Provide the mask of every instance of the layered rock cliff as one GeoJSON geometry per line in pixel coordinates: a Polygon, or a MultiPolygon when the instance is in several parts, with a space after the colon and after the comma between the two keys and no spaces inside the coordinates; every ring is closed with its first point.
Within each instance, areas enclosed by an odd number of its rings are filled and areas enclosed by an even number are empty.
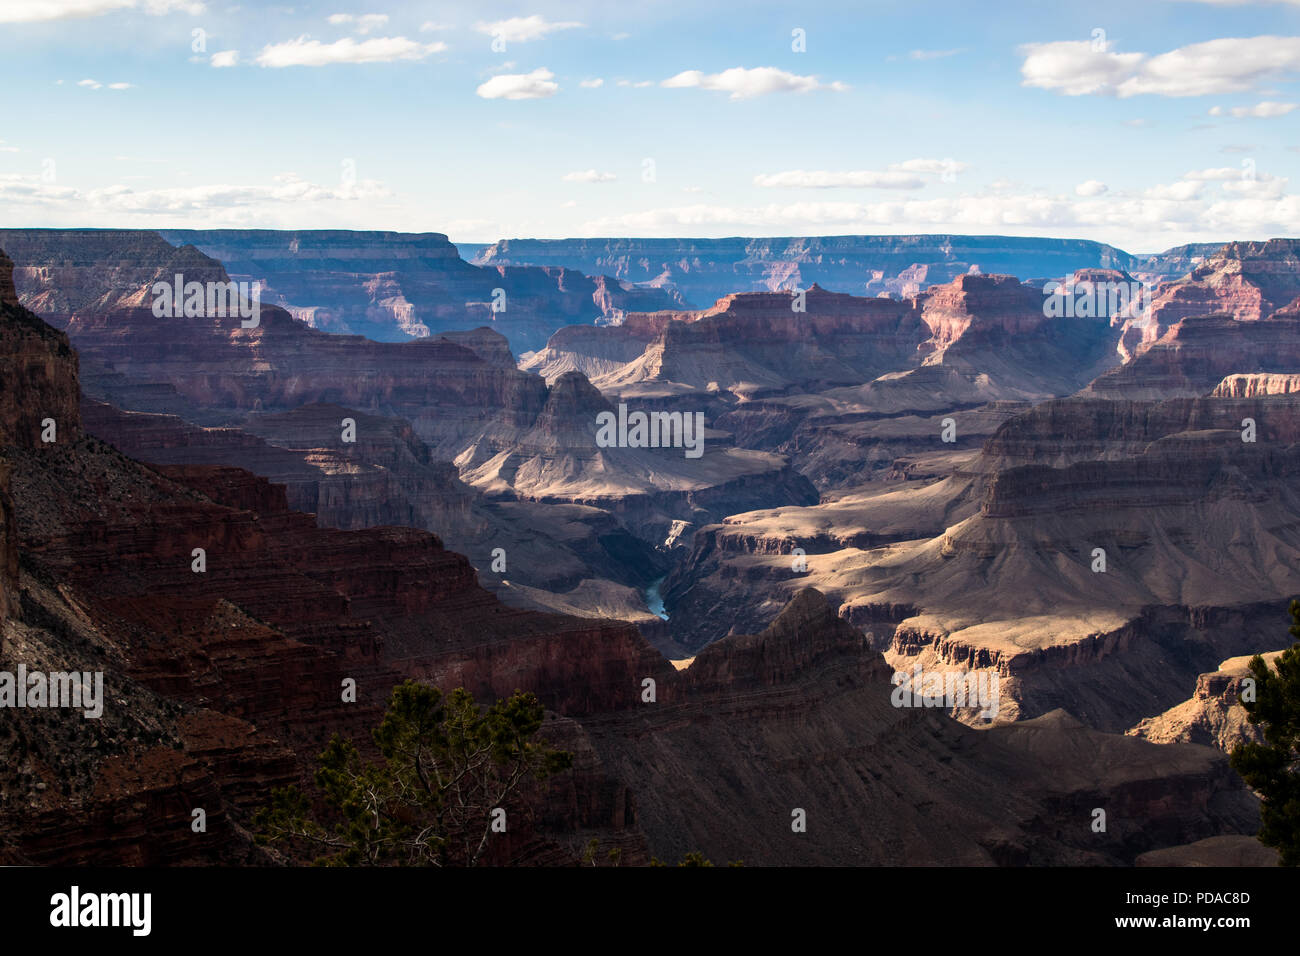
{"type": "Polygon", "coordinates": [[[1148,306],[1138,316],[1125,320],[1119,348],[1126,360],[1145,351],[1185,319],[1212,314],[1228,315],[1239,321],[1250,322],[1265,319],[1294,302],[1300,294],[1300,239],[1273,239],[1265,242],[1230,242],[1198,264],[1185,277],[1161,283],[1152,294],[1148,306]]]}
{"type": "Polygon", "coordinates": [[[1300,311],[1288,309],[1273,313],[1266,321],[1248,322],[1223,313],[1190,316],[1179,321],[1137,355],[1090,383],[1085,392],[1101,397],[1142,400],[1206,394],[1231,375],[1290,374],[1300,367],[1300,311]]]}
{"type": "Polygon", "coordinates": [[[814,286],[798,297],[785,293],[729,294],[704,311],[631,315],[616,329],[563,330],[523,366],[551,379],[566,370],[577,369],[591,376],[595,385],[606,393],[650,397],[679,396],[689,390],[708,396],[727,393],[746,399],[792,391],[811,391],[863,382],[891,369],[911,365],[924,334],[914,304],[836,294],[814,286]]]}
{"type": "Polygon", "coordinates": [[[16,264],[14,279],[18,299],[29,309],[46,317],[66,317],[79,312],[152,306],[151,288],[157,280],[172,283],[177,272],[186,276],[186,281],[226,281],[228,277],[221,265],[191,248],[176,248],[153,232],[141,230],[0,230],[0,245],[16,264]]]}
{"type": "Polygon", "coordinates": [[[330,332],[361,335],[381,341],[402,341],[490,323],[519,351],[539,348],[551,332],[565,324],[612,320],[629,310],[672,307],[678,300],[659,290],[626,287],[611,277],[585,275],[570,267],[478,267],[465,262],[445,235],[380,232],[233,230],[166,230],[161,235],[171,243],[194,246],[223,263],[236,279],[263,282],[265,301],[282,307],[309,325],[330,332]]]}
{"type": "Polygon", "coordinates": [[[815,284],[829,290],[860,295],[913,295],[931,284],[944,283],[969,272],[1016,274],[1028,278],[1066,276],[1082,268],[1133,268],[1138,260],[1118,249],[1090,241],[989,236],[918,235],[910,236],[851,236],[784,238],[673,239],[635,238],[568,239],[551,240],[504,239],[482,250],[473,261],[479,264],[565,266],[593,275],[602,274],[640,284],[651,284],[678,290],[692,306],[703,307],[731,293],[803,289],[815,284]]]}

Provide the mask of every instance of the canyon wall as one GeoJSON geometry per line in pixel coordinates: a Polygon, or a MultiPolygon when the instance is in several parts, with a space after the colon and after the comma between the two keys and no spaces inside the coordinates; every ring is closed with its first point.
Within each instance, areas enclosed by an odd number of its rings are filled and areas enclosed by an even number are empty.
{"type": "Polygon", "coordinates": [[[504,239],[485,248],[472,260],[478,264],[564,266],[592,274],[679,290],[689,304],[700,309],[733,292],[806,289],[815,283],[826,289],[859,295],[909,295],[969,272],[1014,274],[1027,278],[1062,277],[1083,268],[1134,268],[1140,261],[1116,248],[1092,241],[990,236],[914,235],[702,239],[607,238],[591,239],[504,239]]]}

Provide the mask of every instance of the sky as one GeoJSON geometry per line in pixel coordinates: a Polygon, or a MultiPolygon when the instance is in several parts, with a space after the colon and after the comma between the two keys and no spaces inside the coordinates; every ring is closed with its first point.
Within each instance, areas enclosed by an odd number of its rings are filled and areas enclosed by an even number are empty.
{"type": "Polygon", "coordinates": [[[702,237],[941,233],[1093,238],[1139,254],[1184,244],[1300,234],[1300,0],[1092,0],[1088,2],[709,2],[233,3],[211,0],[0,0],[0,82],[8,95],[0,123],[0,227],[371,229],[446,233],[453,241],[610,236],[702,237]]]}

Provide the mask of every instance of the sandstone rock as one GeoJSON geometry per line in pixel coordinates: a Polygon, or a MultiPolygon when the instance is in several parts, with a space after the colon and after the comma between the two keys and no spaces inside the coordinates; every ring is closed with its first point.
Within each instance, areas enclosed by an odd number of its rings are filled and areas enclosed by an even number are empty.
{"type": "MultiPolygon", "coordinates": [[[[1143,720],[1128,730],[1128,734],[1161,743],[1178,742],[1192,742],[1215,746],[1229,754],[1240,743],[1247,741],[1262,741],[1262,735],[1257,726],[1250,724],[1244,709],[1239,704],[1243,678],[1250,675],[1248,665],[1253,656],[1242,656],[1226,660],[1213,672],[1201,674],[1197,679],[1194,693],[1190,699],[1157,716],[1143,720]]],[[[1261,654],[1270,669],[1281,651],[1261,654]]]]}
{"type": "Polygon", "coordinates": [[[1300,374],[1253,373],[1227,376],[1211,393],[1211,397],[1238,398],[1251,398],[1263,395],[1285,395],[1300,392],[1300,374]]]}

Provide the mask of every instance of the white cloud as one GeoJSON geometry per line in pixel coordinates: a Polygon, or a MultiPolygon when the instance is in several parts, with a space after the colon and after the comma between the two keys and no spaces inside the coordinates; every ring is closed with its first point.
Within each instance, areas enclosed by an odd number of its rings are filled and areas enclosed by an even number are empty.
{"type": "Polygon", "coordinates": [[[1210,204],[1150,196],[1073,199],[1062,196],[1013,194],[1009,195],[970,195],[952,198],[892,200],[872,203],[810,202],[733,207],[702,204],[654,209],[601,218],[582,224],[583,234],[598,236],[636,231],[649,235],[675,235],[688,228],[723,235],[765,230],[777,235],[810,234],[829,228],[868,232],[886,229],[900,232],[953,231],[974,233],[1008,230],[1021,234],[1059,234],[1060,230],[1104,229],[1113,240],[1118,232],[1142,224],[1141,243],[1158,243],[1161,234],[1170,234],[1185,242],[1190,234],[1209,239],[1231,235],[1257,238],[1300,232],[1300,197],[1290,195],[1277,198],[1232,198],[1210,204]]]}
{"type": "Polygon", "coordinates": [[[419,28],[420,32],[431,32],[444,31],[452,29],[452,25],[431,21],[425,21],[419,28]]]}
{"type": "Polygon", "coordinates": [[[755,185],[765,187],[835,188],[841,187],[897,189],[920,189],[925,181],[918,175],[897,171],[884,172],[863,170],[851,171],[817,171],[791,170],[777,173],[756,175],[753,181],[755,185]]]}
{"type": "Polygon", "coordinates": [[[1143,198],[1173,202],[1186,202],[1200,198],[1203,188],[1202,182],[1193,180],[1167,184],[1158,184],[1143,191],[1143,198]]]}
{"type": "MultiPolygon", "coordinates": [[[[87,78],[78,81],[77,85],[81,87],[96,90],[103,88],[106,85],[96,80],[87,78]]],[[[133,84],[126,82],[114,82],[107,84],[107,88],[111,90],[124,90],[133,88],[133,84]]]]}
{"type": "Polygon", "coordinates": [[[554,74],[546,68],[539,68],[527,74],[501,74],[493,77],[476,89],[477,96],[487,99],[503,99],[512,100],[545,98],[554,95],[559,89],[558,83],[553,82],[554,74]]]}
{"type": "MultiPolygon", "coordinates": [[[[499,223],[493,220],[482,218],[455,219],[439,225],[446,230],[446,234],[459,236],[465,233],[474,233],[500,235],[509,230],[502,230],[499,223]]],[[[470,241],[461,238],[459,241],[470,241]]]]}
{"type": "Polygon", "coordinates": [[[909,57],[914,60],[924,61],[949,57],[964,52],[963,48],[947,50],[913,50],[909,52],[909,57]]]}
{"type": "Polygon", "coordinates": [[[692,88],[728,92],[731,99],[743,99],[778,92],[793,92],[804,93],[820,89],[829,89],[839,92],[849,90],[848,86],[838,81],[827,84],[821,83],[816,76],[801,76],[772,67],[746,68],[736,67],[714,74],[706,74],[697,70],[684,71],[663,81],[660,85],[669,88],[692,88]]]}
{"type": "Polygon", "coordinates": [[[937,159],[917,158],[889,164],[887,171],[859,170],[846,171],[806,170],[792,170],[771,174],[755,175],[753,183],[762,187],[915,189],[925,186],[925,175],[938,175],[946,179],[969,168],[969,164],[949,159],[937,159]]]}
{"type": "Polygon", "coordinates": [[[1144,53],[1115,53],[1107,43],[1095,48],[1090,41],[1064,41],[1022,45],[1022,85],[1052,90],[1071,96],[1094,94],[1116,95],[1122,98],[1146,94],[1177,97],[1246,92],[1262,82],[1300,72],[1300,37],[1266,36],[1243,38],[1221,38],[1190,45],[1154,56],[1144,53]]]}
{"type": "Polygon", "coordinates": [[[1244,174],[1234,181],[1225,181],[1221,187],[1225,192],[1247,198],[1270,200],[1283,198],[1288,180],[1284,178],[1277,178],[1263,174],[1252,177],[1244,174]]]}
{"type": "Polygon", "coordinates": [[[1300,197],[1285,193],[1286,180],[1245,168],[1191,170],[1178,182],[1155,185],[1144,191],[1115,193],[1098,180],[1088,180],[1061,194],[1035,190],[1006,180],[973,194],[928,198],[908,194],[860,202],[814,201],[737,205],[702,203],[645,209],[583,222],[577,235],[639,234],[648,236],[697,235],[800,235],[887,232],[901,233],[950,232],[982,234],[1087,236],[1133,249],[1158,249],[1184,242],[1222,241],[1226,237],[1261,239],[1300,232],[1300,197]]]}
{"type": "Polygon", "coordinates": [[[1183,179],[1190,184],[1202,184],[1210,182],[1220,182],[1223,191],[1245,198],[1260,199],[1281,199],[1284,195],[1288,179],[1257,171],[1253,160],[1244,160],[1240,167],[1224,167],[1190,171],[1184,174],[1183,179]]]}
{"type": "Polygon", "coordinates": [[[355,24],[356,31],[361,34],[367,34],[373,30],[382,27],[387,24],[390,17],[386,14],[365,14],[358,16],[344,13],[330,15],[327,19],[331,25],[338,25],[355,24]]]}
{"type": "Polygon", "coordinates": [[[1122,83],[1118,95],[1127,96],[1149,93],[1168,96],[1190,96],[1247,91],[1261,81],[1300,70],[1300,37],[1259,36],[1251,38],[1223,38],[1183,47],[1155,57],[1144,64],[1141,73],[1122,83]]]}
{"type": "Polygon", "coordinates": [[[157,215],[234,209],[242,207],[353,200],[370,200],[392,195],[381,183],[368,180],[337,187],[324,186],[308,182],[292,174],[275,177],[273,184],[246,186],[220,184],[140,190],[119,184],[101,188],[85,190],[42,183],[38,177],[0,177],[0,201],[42,206],[65,206],[82,214],[98,211],[120,214],[157,215]]]}
{"type": "Polygon", "coordinates": [[[5,140],[0,139],[0,152],[7,152],[14,153],[19,152],[19,148],[17,147],[5,145],[5,140]]]}
{"type": "Polygon", "coordinates": [[[1141,53],[1118,54],[1105,49],[1095,49],[1091,42],[1084,40],[1029,44],[1022,46],[1019,51],[1026,57],[1021,67],[1023,85],[1057,91],[1070,96],[1100,93],[1112,90],[1136,71],[1146,56],[1141,53]]]}
{"type": "Polygon", "coordinates": [[[615,174],[607,172],[600,172],[593,168],[583,171],[576,171],[568,173],[562,177],[563,181],[571,182],[590,183],[601,183],[614,181],[617,178],[615,174]]]}
{"type": "Polygon", "coordinates": [[[579,86],[585,88],[598,88],[602,86],[604,82],[603,78],[593,78],[580,81],[579,86]]]}
{"type": "Polygon", "coordinates": [[[229,68],[238,65],[240,55],[237,50],[228,50],[215,53],[210,57],[210,65],[215,68],[229,68]]]}
{"type": "Polygon", "coordinates": [[[502,39],[507,43],[526,42],[540,38],[552,32],[583,27],[582,23],[574,21],[553,22],[547,21],[540,14],[526,17],[515,17],[497,21],[488,22],[478,21],[472,27],[478,32],[502,39]]]}
{"type": "Polygon", "coordinates": [[[1228,110],[1217,106],[1209,109],[1209,115],[1216,116],[1230,115],[1239,118],[1251,117],[1256,118],[1272,118],[1287,115],[1296,109],[1299,104],[1270,101],[1263,101],[1252,107],[1234,107],[1228,110]]]}
{"type": "Polygon", "coordinates": [[[205,12],[204,4],[195,0],[0,0],[0,23],[18,23],[95,17],[117,12],[137,10],[155,16],[177,11],[195,15],[205,12]]]}
{"type": "Polygon", "coordinates": [[[969,170],[969,164],[948,158],[942,159],[932,159],[918,158],[890,164],[889,169],[900,171],[937,174],[955,174],[969,170]]]}
{"type": "Polygon", "coordinates": [[[327,44],[303,36],[298,39],[265,46],[256,59],[259,66],[277,68],[297,66],[316,67],[337,64],[356,64],[392,62],[402,60],[418,60],[447,49],[446,43],[421,44],[403,37],[373,38],[359,42],[349,37],[327,44]]]}
{"type": "Polygon", "coordinates": [[[1227,181],[1242,178],[1243,169],[1236,167],[1220,167],[1189,171],[1182,178],[1188,181],[1204,182],[1209,181],[1227,181]]]}

